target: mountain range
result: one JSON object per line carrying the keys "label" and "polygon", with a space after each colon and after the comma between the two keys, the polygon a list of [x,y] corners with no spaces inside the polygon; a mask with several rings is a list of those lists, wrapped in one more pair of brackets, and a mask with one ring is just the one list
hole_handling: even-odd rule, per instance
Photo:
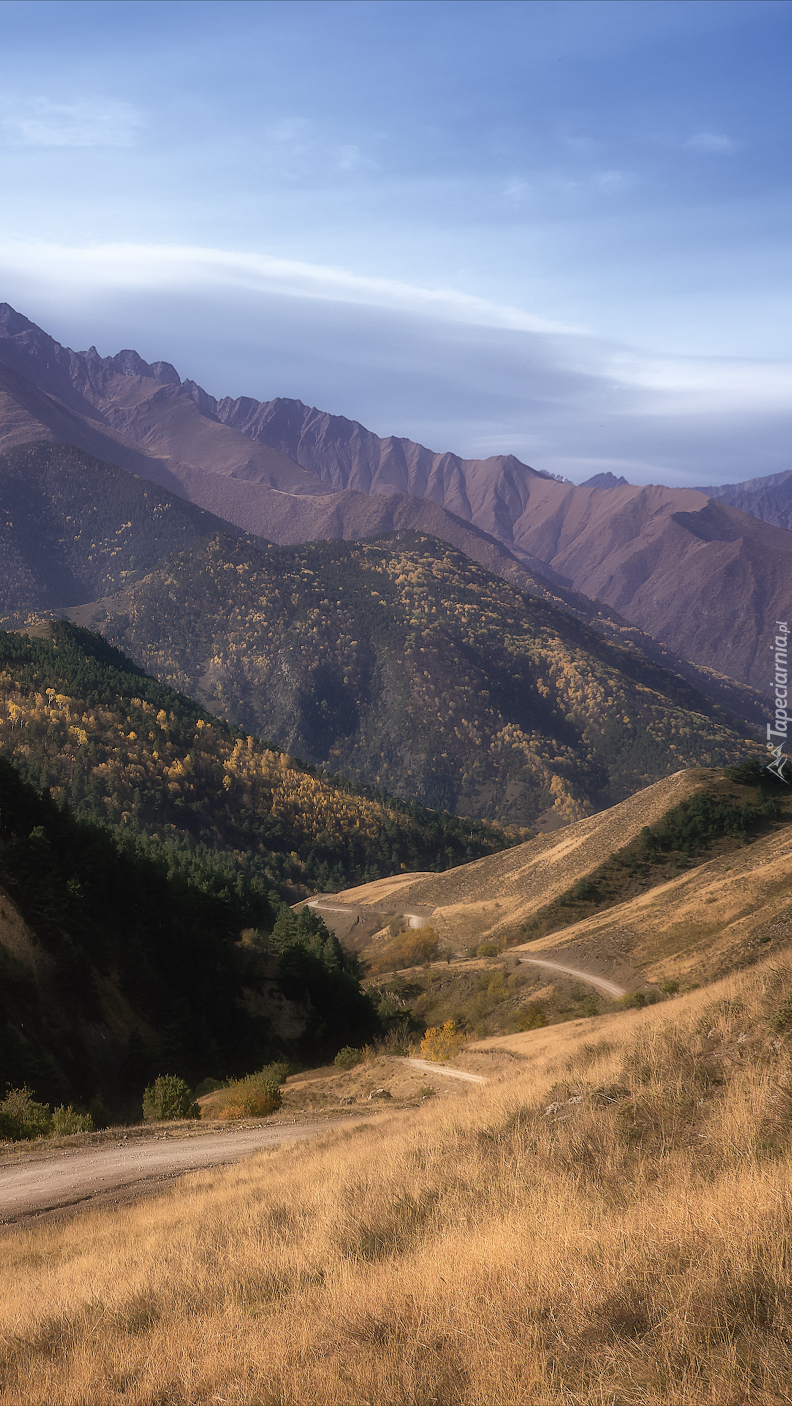
{"label": "mountain range", "polygon": [[128,471],[102,464],[78,450],[45,443],[17,448],[0,456],[0,478],[7,515],[0,534],[6,548],[5,608],[18,624],[53,611],[102,634],[145,669],[220,716],[316,766],[437,809],[520,826],[554,826],[597,809],[683,764],[732,762],[746,751],[746,729],[707,694],[672,670],[595,632],[552,599],[529,595],[438,539],[403,531],[357,543],[325,541],[283,548],[249,536]]}
{"label": "mountain range", "polygon": [[787,533],[782,520],[786,477],[766,487],[777,507],[765,507],[766,522],[741,507],[755,506],[766,497],[760,483],[733,486],[733,491],[639,487],[600,477],[581,487],[558,481],[507,455],[477,461],[434,452],[405,439],[380,438],[357,423],[310,408],[295,400],[216,399],[161,360],[148,365],[133,350],[102,358],[95,349],[73,353],[5,304],[0,307],[0,449],[45,440],[68,444],[153,481],[252,534],[285,544],[330,537],[354,540],[404,527],[441,538],[498,572],[529,571],[541,590],[572,590],[593,599],[684,659],[765,691],[768,683],[767,647],[775,618],[785,618],[792,585]]}

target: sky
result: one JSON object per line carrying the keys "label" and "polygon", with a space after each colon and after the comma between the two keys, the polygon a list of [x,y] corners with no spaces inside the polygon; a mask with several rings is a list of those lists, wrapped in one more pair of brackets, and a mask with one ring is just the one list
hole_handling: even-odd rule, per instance
{"label": "sky", "polygon": [[468,458],[503,452],[578,482],[606,469],[639,483],[707,485],[741,480],[792,469],[792,141],[791,127],[792,3],[786,0],[200,0],[0,0],[0,296],[68,346],[110,354],[130,345],[148,360],[166,359],[214,395],[286,396]]}

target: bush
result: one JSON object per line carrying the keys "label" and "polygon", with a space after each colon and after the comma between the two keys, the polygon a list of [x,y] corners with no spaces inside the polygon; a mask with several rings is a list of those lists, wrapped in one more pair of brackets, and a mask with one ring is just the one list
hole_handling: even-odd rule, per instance
{"label": "bush", "polygon": [[619,1005],[625,1008],[631,1009],[636,1008],[643,1009],[647,1004],[647,996],[641,991],[636,993],[629,993],[620,998]]}
{"label": "bush", "polygon": [[485,942],[479,945],[476,949],[476,955],[479,957],[494,957],[500,954],[501,949],[498,944]]}
{"label": "bush", "polygon": [[360,1050],[349,1046],[344,1046],[335,1057],[333,1062],[335,1066],[341,1069],[349,1069],[362,1062],[363,1057]]}
{"label": "bush", "polygon": [[679,991],[679,982],[675,979],[668,979],[661,984],[661,990],[668,995],[676,995]]}
{"label": "bush", "polygon": [[769,1016],[769,1023],[772,1030],[777,1033],[783,1033],[792,1028],[792,996],[790,996]]}
{"label": "bush", "polygon": [[180,1077],[172,1075],[161,1075],[145,1090],[143,1098],[143,1118],[148,1122],[173,1120],[198,1117],[200,1115],[188,1085]]}
{"label": "bush", "polygon": [[0,1104],[0,1137],[12,1140],[29,1140],[41,1136],[46,1136],[50,1131],[52,1123],[49,1107],[35,1101],[27,1087],[11,1089]]}
{"label": "bush", "polygon": [[375,956],[371,965],[371,970],[374,974],[414,967],[436,959],[441,955],[439,940],[433,928],[427,926],[420,928],[401,932],[384,943]]}
{"label": "bush", "polygon": [[59,1136],[74,1134],[80,1132],[94,1132],[94,1122],[90,1114],[80,1114],[76,1112],[72,1105],[58,1107],[54,1111],[52,1117],[52,1133]]}
{"label": "bush", "polygon": [[247,1118],[266,1117],[278,1110],[282,1103],[282,1096],[278,1081],[269,1070],[266,1069],[242,1079],[229,1081],[222,1101],[214,1108],[212,1116],[224,1121],[235,1121]]}
{"label": "bush", "polygon": [[528,1002],[516,1013],[516,1030],[523,1032],[545,1027],[547,1023],[544,1007],[539,1002]]}
{"label": "bush", "polygon": [[448,1020],[441,1026],[428,1028],[421,1042],[421,1055],[426,1059],[444,1062],[449,1060],[457,1054],[463,1041],[462,1033],[458,1029],[454,1020]]}

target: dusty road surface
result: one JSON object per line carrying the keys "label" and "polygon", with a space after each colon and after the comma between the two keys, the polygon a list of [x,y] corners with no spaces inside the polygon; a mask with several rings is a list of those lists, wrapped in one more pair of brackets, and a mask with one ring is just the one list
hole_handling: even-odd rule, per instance
{"label": "dusty road surface", "polygon": [[161,1190],[169,1179],[190,1171],[230,1164],[256,1152],[314,1136],[339,1126],[350,1126],[349,1117],[290,1124],[275,1124],[181,1136],[147,1133],[141,1137],[126,1137],[121,1128],[113,1141],[67,1149],[31,1150],[31,1154],[0,1166],[0,1228],[44,1218],[57,1218],[89,1205],[118,1205]]}
{"label": "dusty road surface", "polygon": [[519,958],[523,964],[529,964],[575,977],[586,983],[594,986],[613,998],[617,999],[627,994],[626,988],[604,978],[583,970],[551,961],[535,958]]}
{"label": "dusty road surface", "polygon": [[484,1077],[463,1071],[453,1069],[445,1065],[416,1058],[408,1058],[406,1062],[412,1066],[428,1072],[475,1083],[486,1083],[487,1081]]}

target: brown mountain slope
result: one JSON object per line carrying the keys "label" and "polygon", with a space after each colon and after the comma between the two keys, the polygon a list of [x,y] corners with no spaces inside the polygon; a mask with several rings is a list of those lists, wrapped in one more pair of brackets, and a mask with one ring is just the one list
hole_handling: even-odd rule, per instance
{"label": "brown mountain slope", "polygon": [[319,411],[298,401],[282,399],[262,403],[246,398],[215,401],[190,382],[186,383],[199,402],[224,422],[260,442],[276,446],[336,490],[353,489],[368,494],[405,494],[430,500],[506,542],[514,540],[512,525],[525,512],[534,482],[554,482],[549,477],[520,462],[514,455],[495,455],[483,460],[465,459],[451,453],[437,453],[405,438],[380,438],[358,423]]}
{"label": "brown mountain slope", "polygon": [[[282,450],[338,491],[353,488],[368,494],[404,493],[430,500],[502,541],[519,560],[586,595],[608,605],[681,656],[764,689],[766,682],[766,646],[775,618],[785,618],[792,581],[792,542],[782,528],[787,526],[784,503],[761,524],[761,483],[711,491],[724,502],[712,502],[705,492],[651,486],[643,488],[618,481],[575,486],[536,472],[510,455],[475,461],[433,452],[402,438],[381,439],[357,423],[284,399],[261,403],[248,399],[215,401],[187,382],[201,404],[226,423]],[[786,476],[781,475],[775,492],[789,496]],[[690,599],[697,600],[697,612],[690,612]]]}
{"label": "brown mountain slope", "polygon": [[456,945],[492,939],[497,940],[597,869],[605,859],[702,787],[707,773],[684,769],[654,784],[609,809],[496,855],[439,874],[407,874],[377,881],[338,893],[327,901],[327,913],[322,902],[313,905],[331,926],[345,916],[334,911],[349,906],[365,915],[367,910],[404,914],[415,912],[429,919],[442,941]]}
{"label": "brown mountain slope", "polygon": [[474,535],[476,529],[497,540],[526,568],[597,599],[685,659],[765,690],[767,652],[775,618],[786,618],[792,591],[792,540],[787,532],[691,489],[577,486],[544,476],[509,455],[469,461],[393,437],[384,440],[352,422],[291,401],[215,400],[162,361],[148,365],[130,350],[109,359],[64,348],[5,304],[0,307],[0,448],[39,438],[59,439],[149,478],[253,533],[286,543],[328,536],[355,539],[397,526],[438,535],[514,581],[511,563],[494,564],[495,548]]}
{"label": "brown mountain slope", "polygon": [[[145,363],[134,351],[123,351],[114,357],[101,358],[95,348],[79,353],[64,347],[4,303],[0,308],[0,386],[6,398],[0,423],[0,448],[10,448],[38,437],[66,442],[157,481],[198,501],[190,490],[204,473],[253,481],[306,494],[322,490],[314,475],[307,474],[283,453],[249,439],[202,413],[168,362]],[[163,471],[172,475],[170,482],[163,479]]]}
{"label": "brown mountain slope", "polygon": [[627,486],[606,492],[543,484],[537,490],[532,512],[514,526],[523,546],[574,582],[575,588],[610,605],[640,627],[699,665],[715,667],[762,690],[767,688],[769,653],[776,619],[787,619],[792,591],[792,538],[790,534],[692,490]]}
{"label": "brown mountain slope", "polygon": [[792,469],[783,472],[737,483],[703,488],[700,491],[728,505],[750,514],[772,525],[788,529],[792,528]]}

